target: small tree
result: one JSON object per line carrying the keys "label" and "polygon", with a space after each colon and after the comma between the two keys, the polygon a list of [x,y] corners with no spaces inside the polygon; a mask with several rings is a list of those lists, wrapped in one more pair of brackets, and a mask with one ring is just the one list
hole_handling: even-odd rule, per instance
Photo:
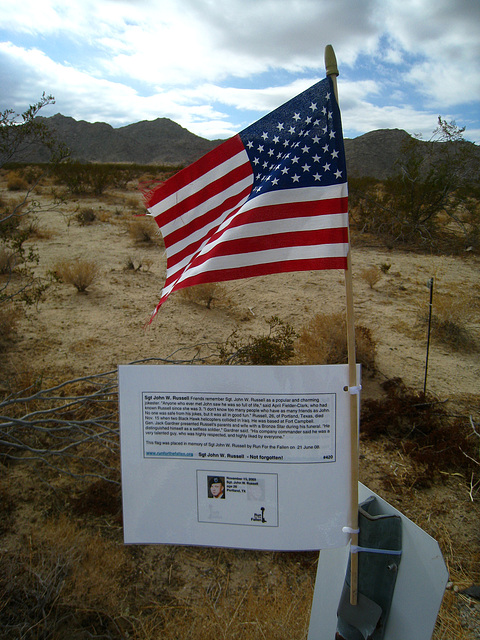
{"label": "small tree", "polygon": [[[41,109],[54,102],[53,96],[47,96],[43,92],[42,98],[20,115],[10,109],[0,112],[0,170],[9,163],[19,163],[27,161],[31,154],[42,149],[48,159],[45,170],[33,172],[33,180],[27,184],[19,199],[13,201],[0,197],[0,252],[9,256],[8,267],[0,284],[0,303],[13,300],[21,300],[28,305],[39,301],[48,284],[35,277],[33,269],[38,262],[38,252],[32,247],[26,249],[24,245],[29,233],[21,224],[23,218],[29,215],[41,213],[42,207],[30,197],[47,169],[61,161],[69,154],[64,144],[58,142],[46,124],[37,117]],[[52,208],[58,206],[59,202],[55,201],[47,207]]]}
{"label": "small tree", "polygon": [[398,172],[392,177],[380,183],[372,180],[352,181],[352,194],[351,201],[354,217],[363,230],[386,237],[390,243],[410,243],[433,246],[441,234],[453,225],[463,236],[467,245],[475,245],[478,236],[479,216],[477,199],[471,198],[478,189],[478,167],[480,156],[477,146],[464,140],[463,135],[465,128],[458,127],[454,121],[448,122],[439,116],[437,126],[428,142],[422,141],[419,136],[410,138],[403,146],[402,153],[397,162]]}

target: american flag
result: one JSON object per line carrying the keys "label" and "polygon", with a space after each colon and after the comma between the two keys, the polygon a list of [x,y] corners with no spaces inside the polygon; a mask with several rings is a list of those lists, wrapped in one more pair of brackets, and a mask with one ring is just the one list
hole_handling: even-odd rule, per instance
{"label": "american flag", "polygon": [[335,99],[332,80],[327,77],[211,151],[147,194],[146,207],[159,226],[165,242],[167,261],[166,280],[160,300],[151,319],[172,292],[196,284],[231,280],[275,273],[329,269],[346,269],[348,248],[347,180],[340,112]]}

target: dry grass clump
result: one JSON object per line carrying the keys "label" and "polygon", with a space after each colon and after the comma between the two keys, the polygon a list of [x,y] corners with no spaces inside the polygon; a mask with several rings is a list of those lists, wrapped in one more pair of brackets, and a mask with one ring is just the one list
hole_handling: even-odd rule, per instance
{"label": "dry grass clump", "polygon": [[7,177],[7,189],[10,191],[22,191],[28,189],[28,183],[26,179],[16,171],[10,171]]}
{"label": "dry grass clump", "polygon": [[0,246],[0,274],[4,275],[10,273],[13,269],[15,265],[16,258],[15,257],[15,253],[9,248],[5,246]]}
{"label": "dry grass clump", "polygon": [[228,303],[227,291],[224,285],[217,283],[205,283],[182,289],[178,292],[179,297],[185,301],[204,306],[210,309],[213,302],[222,303]]}
{"label": "dry grass clump", "polygon": [[158,227],[152,218],[145,216],[140,216],[131,221],[129,225],[129,234],[131,238],[135,243],[152,244],[158,245],[159,243],[160,236]]}
{"label": "dry grass clump", "polygon": [[0,631],[3,638],[79,638],[90,637],[121,638],[123,632],[133,632],[132,623],[128,624],[122,605],[125,599],[119,576],[128,570],[126,554],[123,548],[117,544],[105,541],[98,535],[79,528],[64,516],[57,521],[50,521],[24,532],[22,543],[15,549],[1,555],[0,590],[2,594],[2,604],[0,608]]}
{"label": "dry grass clump", "polygon": [[78,211],[75,217],[78,223],[82,226],[93,224],[96,219],[96,215],[92,207],[84,207]]}
{"label": "dry grass clump", "polygon": [[361,274],[361,278],[369,285],[370,289],[373,289],[376,284],[381,280],[382,274],[381,270],[374,266],[369,268],[362,270]]}
{"label": "dry grass clump", "polygon": [[0,303],[0,352],[4,351],[9,345],[15,333],[20,314],[19,309],[12,304],[7,302]]}
{"label": "dry grass clump", "polygon": [[161,633],[162,639],[180,639],[210,640],[214,638],[229,640],[283,640],[287,639],[306,640],[308,632],[310,608],[313,595],[313,586],[309,580],[304,579],[296,583],[283,575],[277,578],[276,583],[269,588],[265,585],[251,583],[241,592],[231,593],[227,590],[222,590],[222,584],[212,584],[199,603],[176,603],[166,607],[158,605],[152,609],[150,632]]}
{"label": "dry grass clump", "polygon": [[[302,364],[343,364],[348,362],[346,319],[344,313],[336,313],[334,314],[316,314],[300,331],[296,345],[297,359]],[[355,328],[356,350],[356,356],[357,362],[362,364],[367,369],[373,372],[375,368],[376,345],[369,328],[360,325]]]}
{"label": "dry grass clump", "polygon": [[56,263],[53,272],[56,278],[60,281],[74,286],[78,292],[85,292],[88,287],[95,281],[99,274],[99,270],[97,262],[79,259],[70,260],[66,259],[62,259]]}
{"label": "dry grass clump", "polygon": [[[445,344],[458,351],[465,351],[478,350],[478,345],[474,337],[467,326],[476,310],[469,300],[463,302],[456,297],[441,294],[434,297],[433,302],[432,327],[432,338],[439,342]],[[425,321],[426,317],[421,318]]]}

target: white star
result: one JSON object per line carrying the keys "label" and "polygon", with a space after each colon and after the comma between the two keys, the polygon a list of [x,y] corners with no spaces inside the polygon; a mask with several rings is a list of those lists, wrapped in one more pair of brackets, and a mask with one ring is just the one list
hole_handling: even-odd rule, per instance
{"label": "white star", "polygon": [[333,116],[332,112],[328,112],[328,117],[330,120]]}
{"label": "white star", "polygon": [[321,158],[316,154],[317,155],[313,156],[313,161],[316,162],[320,162]]}
{"label": "white star", "polygon": [[272,181],[272,186],[276,186],[278,183],[278,179],[276,178],[275,177]]}
{"label": "white star", "polygon": [[302,152],[307,153],[308,153],[310,147],[309,147],[306,145],[304,145],[303,149],[302,147]]}
{"label": "white star", "polygon": [[262,166],[264,169],[268,167],[268,162],[266,161],[265,160]]}
{"label": "white star", "polygon": [[323,148],[323,150],[325,153],[328,152],[329,148],[328,144],[325,144]]}
{"label": "white star", "polygon": [[317,144],[320,142],[320,137],[316,135],[315,135],[313,139],[313,141],[316,145]]}
{"label": "white star", "polygon": [[324,134],[326,134],[328,131],[328,126],[324,126],[326,127],[322,127],[324,128],[322,129]]}
{"label": "white star", "polygon": [[287,174],[289,171],[289,167],[284,167],[282,170],[282,174]]}
{"label": "white star", "polygon": [[282,152],[280,151],[277,155],[277,159],[280,159],[282,156]]}
{"label": "white star", "polygon": [[254,158],[253,162],[256,166],[259,162],[259,159],[258,158]]}
{"label": "white star", "polygon": [[299,182],[300,176],[299,177],[296,173],[292,178],[293,182]]}
{"label": "white star", "polygon": [[330,92],[328,92],[325,97],[327,101],[330,100],[330,94],[331,96]]}
{"label": "white star", "polygon": [[317,103],[314,103],[312,102],[309,108],[312,110],[312,114],[317,108]]}
{"label": "white star", "polygon": [[329,171],[330,169],[330,165],[331,164],[327,163],[323,166],[324,171]]}
{"label": "white star", "polygon": [[331,154],[332,158],[338,158],[339,152],[337,150],[333,150]]}
{"label": "white star", "polygon": [[257,150],[259,150],[257,151],[261,153],[262,151],[263,153],[264,147],[263,145],[259,145]]}
{"label": "white star", "polygon": [[322,114],[325,115],[326,115],[327,111],[326,107],[324,106],[322,109]]}
{"label": "white star", "polygon": [[342,172],[339,170],[338,169],[335,173],[335,177],[338,179],[342,176]]}
{"label": "white star", "polygon": [[267,132],[263,132],[262,134],[262,138],[265,140],[268,139],[268,134]]}
{"label": "white star", "polygon": [[292,163],[298,163],[299,158],[296,156],[295,155],[292,159]]}
{"label": "white star", "polygon": [[318,120],[315,120],[313,124],[315,125],[313,126],[319,126],[320,122],[320,120],[316,119]]}
{"label": "white star", "polygon": [[293,117],[294,119],[294,120],[298,121],[300,118],[300,114],[298,113],[294,113]]}
{"label": "white star", "polygon": [[335,137],[335,133],[334,131],[330,131],[329,135],[330,139],[333,139]]}
{"label": "white star", "polygon": [[271,149],[268,151],[268,155],[271,157],[274,153],[273,149]]}
{"label": "white star", "polygon": [[289,129],[289,133],[291,134],[295,133],[295,127],[291,126]]}
{"label": "white star", "polygon": [[253,148],[253,143],[252,141],[248,141],[247,143],[247,147],[250,149]]}
{"label": "white star", "polygon": [[290,143],[289,142],[288,140],[284,140],[283,145],[284,147],[288,147]]}
{"label": "white star", "polygon": [[306,125],[307,124],[310,124],[312,120],[312,118],[308,116],[307,116],[305,120]]}
{"label": "white star", "polygon": [[279,138],[278,136],[274,136],[273,141],[274,144],[277,144],[279,142]]}
{"label": "white star", "polygon": [[321,180],[321,176],[317,173],[313,176],[316,181],[320,181]]}
{"label": "white star", "polygon": [[284,123],[278,123],[277,125],[277,129],[280,131],[284,129]]}
{"label": "white star", "polygon": [[308,172],[310,170],[311,166],[305,163],[306,164],[302,166],[302,168],[304,172]]}

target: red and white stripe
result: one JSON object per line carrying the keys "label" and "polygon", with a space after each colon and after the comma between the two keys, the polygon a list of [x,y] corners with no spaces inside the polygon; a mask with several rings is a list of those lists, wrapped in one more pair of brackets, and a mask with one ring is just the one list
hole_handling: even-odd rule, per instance
{"label": "red and white stripe", "polygon": [[348,244],[347,184],[272,190],[249,200],[253,183],[252,167],[239,135],[237,135],[214,149],[200,160],[182,170],[148,195],[147,208],[159,226],[165,242],[167,257],[167,275],[161,298],[152,319],[169,294],[176,290],[201,283],[224,281],[274,273],[337,268],[345,269]]}

